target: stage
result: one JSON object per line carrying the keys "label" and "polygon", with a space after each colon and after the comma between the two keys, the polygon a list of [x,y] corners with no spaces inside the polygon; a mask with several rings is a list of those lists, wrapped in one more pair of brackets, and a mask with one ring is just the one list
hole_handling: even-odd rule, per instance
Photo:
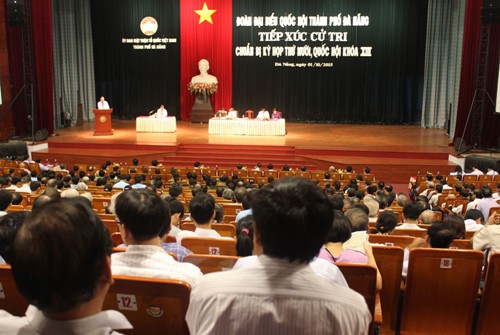
{"label": "stage", "polygon": [[392,183],[405,183],[409,177],[419,172],[447,173],[452,170],[455,164],[448,162],[448,154],[456,155],[444,130],[440,129],[425,129],[418,126],[392,125],[313,124],[286,122],[286,136],[208,135],[208,124],[202,124],[177,121],[177,130],[173,133],[137,133],[135,120],[113,120],[114,136],[93,136],[94,124],[86,121],[83,126],[66,128],[59,130],[47,140],[48,147],[33,152],[32,157],[67,163],[69,165],[75,163],[100,164],[108,160],[122,164],[131,163],[132,158],[137,157],[141,164],[148,164],[153,158],[168,166],[192,166],[193,162],[198,161],[207,166],[214,166],[235,168],[238,163],[251,168],[259,161],[265,166],[270,162],[280,169],[284,163],[295,169],[305,164],[309,170],[326,169],[331,165],[343,168],[349,164],[357,171],[361,171],[365,166],[369,166],[377,179]]}

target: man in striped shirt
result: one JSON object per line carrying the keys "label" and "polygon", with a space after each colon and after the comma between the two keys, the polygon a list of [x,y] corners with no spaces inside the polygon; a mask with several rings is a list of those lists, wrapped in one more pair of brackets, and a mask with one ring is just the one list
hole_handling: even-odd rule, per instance
{"label": "man in striped shirt", "polygon": [[312,182],[301,178],[285,178],[263,188],[255,194],[252,203],[253,214],[255,219],[254,242],[254,253],[260,256],[255,263],[239,270],[209,274],[200,279],[193,287],[190,303],[186,318],[191,334],[360,334],[366,334],[371,320],[371,315],[362,296],[350,289],[330,282],[316,275],[307,264],[318,254],[333,219],[333,209],[324,192]]}

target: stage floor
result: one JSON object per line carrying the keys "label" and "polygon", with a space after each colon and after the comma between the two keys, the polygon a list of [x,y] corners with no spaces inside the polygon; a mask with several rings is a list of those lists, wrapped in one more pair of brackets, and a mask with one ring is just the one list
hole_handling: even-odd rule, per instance
{"label": "stage floor", "polygon": [[192,162],[199,161],[206,165],[235,168],[238,163],[251,167],[260,161],[264,166],[272,162],[279,170],[284,163],[295,169],[305,164],[309,169],[326,169],[331,165],[342,168],[351,164],[356,171],[360,171],[366,166],[370,166],[377,178],[394,183],[405,183],[409,177],[421,172],[446,173],[454,169],[454,165],[448,161],[448,154],[456,155],[456,153],[443,129],[426,129],[418,126],[390,125],[312,124],[286,122],[287,135],[283,136],[208,135],[208,124],[191,123],[177,120],[177,131],[173,133],[137,133],[135,129],[135,120],[113,120],[114,136],[93,136],[94,125],[89,121],[78,127],[71,127],[59,130],[47,140],[48,148],[35,151],[32,156],[71,164],[76,163],[99,164],[109,160],[116,162],[130,162],[135,156],[142,162],[150,162],[153,158],[172,166],[192,166]]}
{"label": "stage floor", "polygon": [[214,144],[294,146],[299,149],[385,151],[429,152],[454,153],[453,147],[449,146],[449,140],[444,130],[440,129],[427,129],[417,126],[393,125],[367,125],[286,123],[287,134],[283,136],[256,136],[234,135],[208,135],[208,124],[191,123],[183,121],[177,121],[177,131],[173,133],[135,133],[135,120],[113,120],[114,136],[93,136],[93,123],[85,122],[83,126],[66,128],[56,131],[57,136],[53,136],[48,139],[48,143],[75,142],[106,144],[174,145],[182,143],[191,144]]}

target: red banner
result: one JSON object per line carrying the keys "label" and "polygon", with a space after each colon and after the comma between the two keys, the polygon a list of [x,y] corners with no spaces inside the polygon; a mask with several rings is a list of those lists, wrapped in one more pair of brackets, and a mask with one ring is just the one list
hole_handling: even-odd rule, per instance
{"label": "red banner", "polygon": [[222,108],[229,109],[232,103],[232,0],[180,0],[180,45],[181,49],[180,64],[181,68],[180,75],[180,92],[181,120],[188,120],[195,97],[189,93],[187,86],[193,76],[198,75],[198,60],[207,59],[210,65],[209,74],[214,75],[218,81],[218,90],[212,98],[215,110]]}

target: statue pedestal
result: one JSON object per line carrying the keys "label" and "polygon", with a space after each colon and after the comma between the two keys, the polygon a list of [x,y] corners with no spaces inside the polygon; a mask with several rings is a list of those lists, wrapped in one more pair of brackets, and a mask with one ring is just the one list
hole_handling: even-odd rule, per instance
{"label": "statue pedestal", "polygon": [[200,123],[204,122],[208,123],[213,116],[213,109],[211,103],[211,97],[209,96],[206,100],[202,94],[197,94],[190,116],[190,122],[195,123],[200,122]]}

